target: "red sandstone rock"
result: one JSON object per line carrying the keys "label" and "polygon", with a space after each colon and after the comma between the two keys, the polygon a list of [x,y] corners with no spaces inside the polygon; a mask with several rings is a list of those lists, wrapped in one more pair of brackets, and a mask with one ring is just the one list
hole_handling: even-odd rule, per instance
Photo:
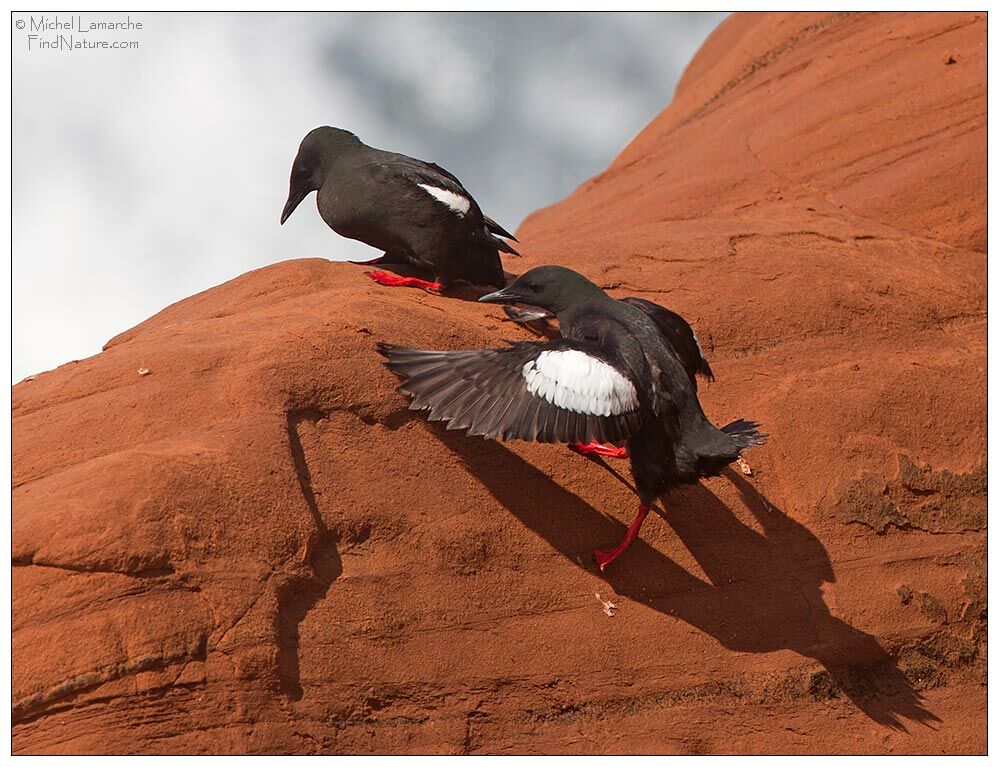
{"label": "red sandstone rock", "polygon": [[15,752],[517,752],[913,752],[982,753],[985,749],[985,14],[738,15],[723,23],[691,64],[672,103],[603,173],[523,225],[520,270],[545,261],[574,266],[618,295],[639,294],[679,310],[695,324],[719,380],[701,388],[705,411],[718,423],[743,415],[762,421],[771,440],[747,454],[753,477],[734,472],[677,494],[605,578],[590,561],[590,550],[617,541],[634,510],[635,498],[612,475],[561,447],[484,442],[445,432],[410,413],[374,349],[378,340],[444,349],[488,345],[523,334],[494,308],[373,285],[352,265],[292,260],[251,273],[174,305],[110,342],[103,352],[14,387],[13,654]]}

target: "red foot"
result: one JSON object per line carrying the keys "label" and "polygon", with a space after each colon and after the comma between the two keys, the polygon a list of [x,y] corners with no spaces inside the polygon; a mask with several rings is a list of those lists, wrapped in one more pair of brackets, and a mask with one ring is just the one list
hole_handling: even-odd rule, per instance
{"label": "red foot", "polygon": [[439,282],[433,282],[413,277],[404,277],[379,270],[366,272],[364,274],[380,285],[394,287],[413,287],[422,289],[429,292],[440,292],[444,286]]}
{"label": "red foot", "polygon": [[593,553],[594,558],[602,571],[627,549],[638,536],[641,527],[651,507],[641,503],[637,514],[632,524],[621,542],[617,547],[610,551],[595,550]]}
{"label": "red foot", "polygon": [[588,444],[580,443],[568,444],[569,449],[581,455],[595,454],[597,455],[615,458],[629,458],[629,453],[627,447],[615,447],[597,442],[586,443]]}

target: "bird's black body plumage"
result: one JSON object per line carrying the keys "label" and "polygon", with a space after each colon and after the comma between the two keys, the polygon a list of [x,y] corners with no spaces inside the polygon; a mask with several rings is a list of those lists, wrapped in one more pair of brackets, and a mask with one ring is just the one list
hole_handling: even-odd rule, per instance
{"label": "bird's black body plumage", "polygon": [[503,238],[515,239],[484,213],[454,175],[437,165],[365,145],[353,133],[330,127],[319,127],[310,132],[302,142],[292,168],[289,196],[281,218],[282,224],[311,190],[317,190],[317,207],[322,218],[336,233],[385,251],[385,256],[371,263],[408,264],[435,277],[445,288],[459,281],[498,288],[506,284],[498,251],[517,253]]}
{"label": "bird's black body plumage", "polygon": [[739,457],[741,451],[764,440],[753,422],[739,420],[719,430],[708,421],[697,398],[695,373],[712,376],[691,328],[679,315],[643,299],[616,300],[578,273],[556,266],[533,268],[508,287],[479,300],[527,304],[551,311],[558,319],[562,338],[546,342],[517,342],[504,349],[451,352],[418,351],[381,344],[388,366],[403,379],[400,389],[413,397],[412,409],[428,409],[430,419],[448,421],[448,428],[467,428],[470,434],[494,438],[576,443],[596,441],[627,445],[636,486],[643,504],[650,504],[673,486],[711,476]]}

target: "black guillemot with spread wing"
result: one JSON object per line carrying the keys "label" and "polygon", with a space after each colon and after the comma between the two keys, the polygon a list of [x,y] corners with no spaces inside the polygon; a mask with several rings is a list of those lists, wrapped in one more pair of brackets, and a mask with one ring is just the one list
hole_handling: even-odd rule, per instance
{"label": "black guillemot with spread wing", "polygon": [[399,277],[379,270],[368,275],[382,284],[419,287],[429,290],[445,289],[459,282],[496,288],[506,285],[499,252],[517,253],[504,239],[516,239],[480,210],[479,206],[454,175],[435,164],[367,146],[355,134],[334,127],[319,127],[308,133],[302,141],[291,171],[289,195],[281,216],[282,225],[310,192],[317,191],[317,206],[322,219],[339,235],[360,241],[384,251],[384,255],[368,264],[407,264],[431,277],[433,281],[410,277]]}
{"label": "black guillemot with spread wing", "polygon": [[[568,443],[579,452],[629,457],[640,500],[639,512],[621,543],[614,550],[593,552],[602,570],[634,541],[653,502],[674,486],[717,474],[727,465],[738,459],[742,451],[765,440],[756,423],[740,419],[718,429],[703,414],[696,392],[696,374],[712,375],[692,329],[679,315],[641,298],[615,299],[581,275],[564,267],[542,266],[531,269],[506,288],[479,298],[486,302],[521,303],[545,309],[557,317],[562,338],[546,342],[512,342],[508,348],[464,351],[425,351],[380,344],[387,366],[403,379],[399,389],[414,398],[410,409],[428,410],[430,420],[447,422],[449,429],[468,429],[468,434],[492,438]],[[625,445],[616,450],[599,443]]]}

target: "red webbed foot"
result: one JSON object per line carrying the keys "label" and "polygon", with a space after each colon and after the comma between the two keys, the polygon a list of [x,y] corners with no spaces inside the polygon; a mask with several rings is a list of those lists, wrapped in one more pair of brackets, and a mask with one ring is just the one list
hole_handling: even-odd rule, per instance
{"label": "red webbed foot", "polygon": [[629,458],[629,453],[627,447],[616,447],[596,442],[588,443],[574,443],[568,445],[569,449],[581,455],[588,455],[592,454],[614,458]]}
{"label": "red webbed foot", "polygon": [[433,282],[413,277],[404,277],[379,270],[365,272],[365,275],[380,285],[392,287],[412,287],[417,288],[434,293],[438,293],[444,288],[440,282]]}
{"label": "red webbed foot", "polygon": [[595,560],[602,571],[629,548],[629,547],[638,536],[642,525],[651,507],[641,503],[637,514],[633,522],[619,545],[610,551],[594,550],[593,555]]}

